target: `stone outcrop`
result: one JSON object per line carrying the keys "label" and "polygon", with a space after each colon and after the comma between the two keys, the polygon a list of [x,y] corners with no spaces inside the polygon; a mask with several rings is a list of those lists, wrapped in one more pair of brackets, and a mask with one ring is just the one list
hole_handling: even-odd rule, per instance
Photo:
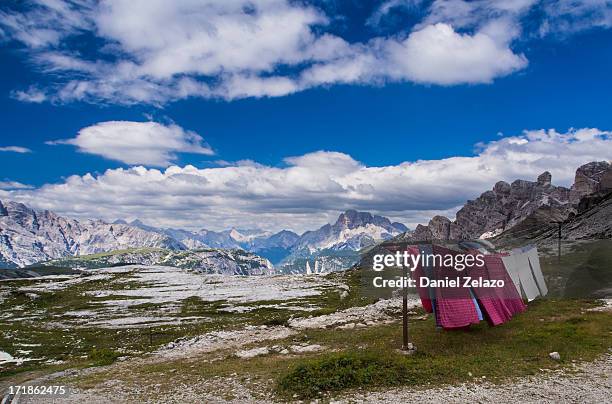
{"label": "stone outcrop", "polygon": [[576,204],[585,196],[599,192],[603,190],[612,188],[612,166],[609,162],[603,161],[598,162],[592,162],[579,167],[576,172],[574,184],[572,185],[570,199],[572,204]]}
{"label": "stone outcrop", "polygon": [[[612,191],[612,166],[608,161],[587,163],[576,170],[575,182],[570,189],[552,184],[552,174],[547,171],[539,175],[535,181],[517,180],[510,184],[504,181],[500,181],[494,185],[493,189],[485,192],[474,200],[470,200],[458,211],[454,222],[443,216],[437,216],[431,219],[427,226],[418,225],[414,231],[401,237],[401,239],[417,240],[490,238],[498,235],[522,223],[520,230],[527,233],[543,230],[553,221],[567,220],[598,203],[606,193]],[[599,195],[598,199],[589,200],[588,195]]]}
{"label": "stone outcrop", "polygon": [[55,258],[77,255],[91,254],[108,251],[139,247],[155,247],[172,249],[176,250],[185,248],[182,244],[167,236],[128,225],[122,224],[111,224],[98,220],[78,221],[74,219],[66,218],[49,211],[36,211],[23,204],[10,201],[0,203],[0,261],[20,267]]}

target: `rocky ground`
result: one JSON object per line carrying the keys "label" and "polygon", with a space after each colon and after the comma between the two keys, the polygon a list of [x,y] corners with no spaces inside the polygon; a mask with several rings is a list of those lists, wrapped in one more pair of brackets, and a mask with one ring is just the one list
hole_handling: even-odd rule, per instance
{"label": "rocky ground", "polygon": [[489,383],[484,379],[467,384],[431,389],[416,390],[408,388],[401,388],[363,394],[350,394],[336,400],[337,403],[346,402],[364,403],[369,402],[404,403],[408,402],[431,403],[463,403],[467,402],[488,403],[604,403],[609,402],[612,395],[612,354],[608,354],[603,358],[595,362],[574,365],[572,370],[543,371],[541,375],[522,378],[506,384],[496,385]]}
{"label": "rocky ground", "polygon": [[[60,401],[22,396],[13,398],[12,402],[29,403],[54,402],[78,403],[137,402],[166,402],[170,403],[207,402],[261,403],[279,401],[273,393],[273,380],[258,380],[234,373],[173,383],[170,388],[165,384],[155,382],[155,378],[135,384],[123,377],[140,366],[171,361],[178,363],[183,361],[192,368],[206,361],[222,361],[228,355],[235,355],[246,361],[256,356],[269,354],[296,355],[327,350],[324,346],[296,342],[289,345],[279,345],[277,340],[285,340],[299,332],[321,328],[357,328],[394,321],[387,313],[398,312],[400,300],[382,300],[364,307],[355,307],[332,314],[302,319],[286,326],[249,326],[241,330],[212,333],[171,343],[150,355],[119,362],[107,367],[61,372],[31,381],[32,385],[67,384],[75,389]],[[541,374],[516,379],[502,384],[491,383],[484,376],[474,376],[471,382],[450,386],[431,388],[414,388],[406,387],[364,392],[356,391],[326,397],[321,401],[341,403],[375,403],[379,402],[398,403],[408,402],[445,403],[479,402],[486,403],[526,402],[567,403],[608,403],[612,394],[612,350],[601,358],[593,362],[581,363],[572,361],[570,368],[540,369]],[[81,388],[70,382],[85,377],[95,377],[98,372],[116,377],[102,377],[93,387]],[[169,369],[163,376],[171,379],[178,375],[177,369]],[[597,310],[610,311],[610,301]]]}

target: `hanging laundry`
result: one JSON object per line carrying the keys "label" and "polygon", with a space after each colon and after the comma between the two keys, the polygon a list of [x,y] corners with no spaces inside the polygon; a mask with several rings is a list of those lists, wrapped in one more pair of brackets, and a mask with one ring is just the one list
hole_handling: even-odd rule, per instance
{"label": "hanging laundry", "polygon": [[540,295],[540,292],[535,278],[532,272],[531,268],[527,254],[523,253],[522,250],[517,250],[522,252],[514,254],[518,268],[520,281],[528,301],[532,301]]}
{"label": "hanging laundry", "polygon": [[[509,320],[512,316],[511,312],[505,305],[500,297],[499,291],[494,288],[480,287],[476,286],[471,288],[471,290],[477,298],[477,303],[481,306],[488,323],[494,326],[502,324]],[[490,277],[485,265],[480,265],[475,264],[467,269],[467,273],[473,278],[480,278],[488,280],[495,279],[495,278]]]}
{"label": "hanging laundry", "polygon": [[518,250],[515,250],[511,255],[502,258],[504,265],[512,277],[514,274],[513,281],[517,274],[518,275],[519,283],[528,301],[531,301],[538,297],[540,293],[536,282],[531,270],[527,256]]}
{"label": "hanging laundry", "polygon": [[509,254],[501,256],[502,264],[503,267],[510,277],[519,295],[521,295],[521,288],[519,275],[518,268],[516,261],[515,256]]}
{"label": "hanging laundry", "polygon": [[[417,286],[417,291],[419,295],[422,305],[424,309],[427,313],[433,313],[432,297],[428,288]],[[419,279],[426,276],[421,265],[420,261],[411,273],[411,278],[416,281],[418,286]],[[415,246],[410,246],[406,249],[410,255],[417,256],[420,254],[419,248]]]}
{"label": "hanging laundry", "polygon": [[541,269],[539,257],[537,249],[535,246],[530,246],[522,251],[527,255],[531,270],[534,277],[541,296],[547,295],[548,291]]}
{"label": "hanging laundry", "polygon": [[[411,273],[412,278],[417,280],[417,290],[425,311],[433,313],[437,326],[447,329],[461,328],[478,323],[483,319],[493,326],[507,322],[516,314],[525,311],[526,307],[521,298],[521,288],[527,289],[530,300],[540,294],[535,278],[539,268],[531,249],[524,253],[517,251],[513,254],[484,254],[484,265],[475,264],[459,272],[452,266],[444,266],[444,260],[419,260],[416,268]],[[404,247],[412,255],[445,257],[462,253],[439,245],[422,245]],[[462,281],[467,274],[473,279],[492,280],[504,280],[504,286],[495,288],[474,285],[470,287],[464,287]],[[421,287],[419,280],[422,276],[435,281],[446,281],[440,286]],[[473,249],[471,245],[465,245],[468,254],[483,254],[480,250]],[[448,286],[453,279],[461,286]]]}
{"label": "hanging laundry", "polygon": [[470,294],[475,307],[477,312],[478,318],[481,322],[484,319],[482,311],[472,289],[470,287]]}
{"label": "hanging laundry", "polygon": [[[475,305],[468,288],[439,286],[435,288],[436,303],[436,307],[441,326],[446,329],[455,328],[462,328],[479,322],[478,315]],[[434,272],[437,279],[456,279],[461,285],[461,279],[463,275],[452,266],[448,267],[438,262],[434,266]],[[458,252],[437,245],[433,245],[433,253],[440,256],[451,255],[456,255]]]}
{"label": "hanging laundry", "polygon": [[512,316],[518,313],[524,312],[526,310],[526,306],[523,302],[520,292],[520,288],[515,285],[510,273],[506,268],[503,259],[505,256],[495,254],[497,255],[488,255],[484,256],[485,264],[489,279],[500,279],[504,280],[504,288],[493,288],[493,290],[507,311]]}

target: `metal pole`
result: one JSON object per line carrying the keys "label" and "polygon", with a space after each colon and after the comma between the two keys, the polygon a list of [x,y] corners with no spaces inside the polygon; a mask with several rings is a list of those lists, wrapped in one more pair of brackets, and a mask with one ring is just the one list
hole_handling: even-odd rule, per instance
{"label": "metal pole", "polygon": [[552,221],[551,223],[557,224],[558,226],[558,261],[560,264],[561,258],[561,238],[563,221]]}

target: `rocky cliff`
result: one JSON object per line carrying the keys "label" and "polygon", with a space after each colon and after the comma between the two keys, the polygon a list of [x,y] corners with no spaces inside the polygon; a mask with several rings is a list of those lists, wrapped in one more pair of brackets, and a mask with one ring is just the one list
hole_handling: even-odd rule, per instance
{"label": "rocky cliff", "polygon": [[124,224],[111,224],[96,220],[79,221],[63,217],[49,211],[36,211],[23,204],[14,202],[0,202],[0,262],[5,262],[6,267],[21,267],[50,259],[68,256],[92,254],[107,251],[139,247],[156,247],[177,250],[186,249],[183,245],[170,237],[141,229],[137,227]]}
{"label": "rocky cliff", "polygon": [[[414,240],[491,238],[497,236],[521,224],[513,233],[519,235],[519,230],[525,233],[531,233],[547,229],[552,221],[560,221],[567,220],[580,212],[580,202],[590,195],[604,194],[612,188],[612,165],[604,161],[585,164],[577,169],[574,183],[571,188],[552,185],[552,175],[547,171],[538,176],[536,181],[516,180],[510,184],[503,181],[496,183],[492,190],[486,191],[474,200],[468,201],[457,213],[455,222],[443,216],[434,216],[426,226],[420,225],[412,232],[405,234],[400,238]],[[539,229],[544,223],[544,229]]]}

